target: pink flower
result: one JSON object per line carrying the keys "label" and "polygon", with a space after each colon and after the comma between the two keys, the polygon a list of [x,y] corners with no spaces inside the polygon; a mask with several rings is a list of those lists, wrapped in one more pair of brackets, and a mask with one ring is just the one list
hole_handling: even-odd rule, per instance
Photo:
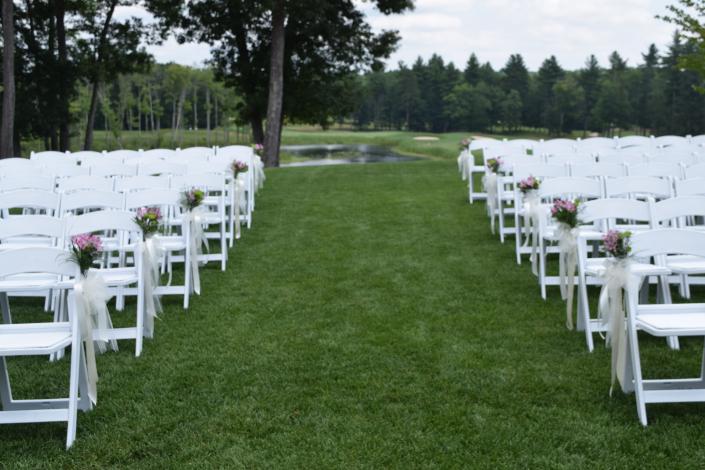
{"label": "pink flower", "polygon": [[71,238],[72,244],[77,247],[81,251],[93,251],[98,252],[102,250],[102,243],[101,238],[95,235],[88,233],[84,234],[76,235]]}

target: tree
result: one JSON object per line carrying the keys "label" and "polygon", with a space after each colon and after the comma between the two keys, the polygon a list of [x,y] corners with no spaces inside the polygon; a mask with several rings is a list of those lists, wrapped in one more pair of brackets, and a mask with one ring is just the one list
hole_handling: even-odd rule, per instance
{"label": "tree", "polygon": [[583,114],[582,118],[583,122],[583,135],[586,135],[588,128],[592,129],[590,118],[593,112],[599,98],[600,87],[600,83],[602,72],[596,57],[591,54],[586,61],[585,66],[579,73],[578,81],[584,92],[584,99]]}
{"label": "tree", "polygon": [[553,88],[554,100],[552,113],[554,125],[552,127],[560,133],[569,133],[574,129],[578,127],[583,113],[585,93],[575,77],[571,73],[555,84]]}
{"label": "tree", "polygon": [[98,108],[99,88],[107,76],[113,76],[119,73],[130,73],[145,67],[149,64],[149,56],[140,44],[144,31],[141,21],[135,18],[129,19],[119,22],[114,20],[115,9],[119,6],[128,6],[136,2],[121,0],[109,0],[105,2],[88,2],[84,13],[85,21],[83,29],[87,32],[87,37],[79,39],[78,43],[85,61],[84,68],[91,87],[91,96],[86,123],[83,149],[89,151],[92,147],[96,113]]}
{"label": "tree", "polygon": [[487,85],[483,83],[473,86],[463,81],[455,86],[449,94],[444,98],[446,116],[454,121],[459,128],[466,131],[477,130],[483,130],[487,128],[491,125],[490,117],[491,103],[487,96]]}
{"label": "tree", "polygon": [[465,81],[470,85],[477,85],[481,79],[481,75],[480,66],[477,56],[473,52],[467,62],[467,63],[463,73]]}
{"label": "tree", "polygon": [[[295,1],[282,1],[281,5],[285,13],[281,77],[273,76],[273,83],[280,83],[283,91],[282,116],[294,119],[313,114],[305,98],[319,94],[316,84],[333,84],[341,77],[354,71],[381,67],[380,59],[388,57],[398,42],[398,34],[394,31],[373,32],[358,4],[350,0],[299,0]],[[194,40],[210,44],[218,78],[235,89],[242,98],[241,114],[251,125],[254,140],[261,143],[264,139],[263,119],[265,108],[276,109],[278,104],[268,105],[273,39],[274,19],[272,6],[279,7],[278,0],[206,0],[198,2],[174,2],[170,0],[148,0],[145,5],[155,14],[165,35],[175,30],[179,41]],[[411,0],[375,0],[374,4],[383,15],[401,12],[413,6]],[[267,164],[278,165],[278,148],[273,148]],[[279,100],[279,96],[272,96],[272,100]],[[297,97],[296,101],[289,99],[293,96]]]}
{"label": "tree", "polygon": [[506,96],[501,105],[502,113],[502,121],[506,128],[512,131],[516,130],[520,126],[521,122],[523,105],[520,93],[516,90],[512,89]]}
{"label": "tree", "polygon": [[555,130],[556,121],[550,119],[555,116],[554,87],[566,74],[559,64],[555,56],[551,56],[543,62],[537,76],[537,88],[538,108],[543,125],[549,129],[553,128]]}
{"label": "tree", "polygon": [[14,31],[14,6],[12,0],[3,0],[2,7],[3,46],[2,75],[3,92],[2,105],[2,121],[0,131],[0,159],[14,156],[16,151],[14,143],[15,97],[15,79],[14,68],[15,54]]}
{"label": "tree", "polygon": [[519,53],[511,55],[502,71],[503,76],[501,81],[503,90],[507,93],[509,93],[513,90],[518,91],[521,100],[526,100],[529,90],[529,73],[523,58]]}

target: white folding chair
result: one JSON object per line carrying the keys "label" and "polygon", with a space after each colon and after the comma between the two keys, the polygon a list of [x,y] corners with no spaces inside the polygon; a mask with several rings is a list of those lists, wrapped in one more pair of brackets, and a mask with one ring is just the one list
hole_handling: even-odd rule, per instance
{"label": "white folding chair", "polygon": [[101,152],[85,150],[83,151],[79,151],[71,153],[71,157],[75,160],[76,163],[83,165],[85,161],[98,159],[104,156]]}
{"label": "white folding chair", "polygon": [[116,163],[121,162],[127,164],[134,160],[139,160],[142,155],[142,152],[135,150],[127,150],[121,149],[119,150],[105,152],[105,158],[109,159]]}
{"label": "white folding chair", "polygon": [[[10,324],[8,294],[18,289],[26,290],[37,286],[35,282],[22,280],[22,276],[26,275],[51,273],[57,278],[74,279],[78,276],[77,266],[69,260],[66,252],[56,248],[28,248],[0,252],[0,298],[5,324],[0,325],[0,399],[2,406],[0,413],[0,424],[54,422],[67,422],[66,449],[70,448],[76,438],[77,410],[89,411],[92,407],[90,398],[84,342],[79,324],[80,320],[73,292],[65,296],[68,314],[68,321],[46,323]],[[7,358],[21,356],[49,356],[63,351],[67,346],[71,348],[68,398],[40,399],[13,399]],[[45,284],[38,287],[44,290],[49,286]],[[58,288],[53,282],[49,287]]]}
{"label": "white folding chair", "polygon": [[570,163],[570,176],[577,177],[603,178],[604,177],[617,177],[626,176],[626,166],[620,163],[602,162],[596,163]]}
{"label": "white folding chair", "polygon": [[61,216],[74,215],[97,210],[123,210],[124,198],[122,194],[111,191],[91,190],[80,190],[67,193],[62,193],[60,203],[60,212]]}
{"label": "white folding chair", "polygon": [[538,247],[538,258],[539,264],[538,268],[539,282],[542,299],[546,299],[547,285],[560,285],[560,277],[547,275],[547,254],[557,252],[557,247],[551,246],[558,242],[557,227],[550,218],[548,209],[553,200],[560,198],[587,200],[596,199],[603,197],[603,188],[600,181],[589,178],[562,177],[543,180],[538,192],[539,199],[546,205],[545,216],[541,218],[539,226]]}
{"label": "white folding chair", "polygon": [[696,177],[682,180],[677,180],[675,183],[676,190],[675,193],[678,196],[684,196],[705,195],[705,177]]}
{"label": "white folding chair", "polygon": [[605,178],[605,197],[610,198],[617,197],[621,197],[645,199],[650,196],[656,199],[663,199],[672,197],[673,193],[673,185],[671,180],[667,178],[648,176],[628,176],[616,178]]}
{"label": "white folding chair", "polygon": [[148,164],[142,164],[138,165],[138,176],[145,176],[164,175],[168,176],[179,175],[185,175],[188,169],[186,165],[177,164],[165,161]]}
{"label": "white folding chair", "polygon": [[0,193],[21,190],[32,190],[53,191],[55,187],[55,179],[52,177],[38,174],[38,170],[36,167],[33,173],[21,174],[17,173],[5,178],[0,179]]}
{"label": "white folding chair", "polygon": [[[108,260],[106,267],[93,268],[98,275],[102,277],[110,293],[117,296],[116,305],[118,310],[122,310],[123,295],[133,295],[137,297],[136,308],[136,327],[114,328],[109,331],[97,332],[101,337],[118,340],[129,339],[135,339],[135,355],[140,356],[143,345],[143,336],[151,334],[144,329],[145,315],[145,301],[142,245],[142,231],[134,220],[134,214],[126,211],[106,210],[101,210],[74,216],[65,217],[65,239],[69,242],[73,236],[88,233],[99,233],[104,235],[104,251],[117,251],[119,263],[118,267],[111,267],[110,253],[105,253],[103,258]],[[128,266],[130,257],[133,262]]]}
{"label": "white folding chair", "polygon": [[[191,236],[189,224],[182,223],[183,219],[180,203],[180,194],[178,190],[153,188],[126,192],[125,197],[125,209],[133,213],[143,207],[158,207],[162,214],[163,219],[162,223],[168,232],[154,236],[164,251],[166,258],[166,263],[169,273],[169,284],[157,286],[156,295],[181,295],[183,299],[183,306],[186,310],[189,306],[190,295],[193,290],[193,276],[198,274],[192,272],[192,258],[190,238]],[[173,262],[184,262],[184,282],[181,286],[171,284]]]}
{"label": "white folding chair", "polygon": [[[636,395],[637,413],[642,425],[647,426],[646,404],[655,403],[705,402],[705,355],[701,366],[699,377],[691,379],[643,379],[638,332],[658,337],[705,336],[705,304],[699,303],[660,304],[650,305],[641,303],[639,289],[633,286],[627,289],[627,325],[628,357],[633,378],[633,387]],[[654,257],[660,265],[664,255],[681,255],[705,258],[705,233],[687,230],[673,229],[663,229],[635,234],[632,238],[632,248],[635,256],[646,258]],[[631,388],[627,383],[627,392]]]}
{"label": "white folding chair", "polygon": [[635,136],[618,137],[618,144],[619,148],[632,147],[636,146],[643,147],[650,147],[654,146],[654,138],[645,136]]}
{"label": "white folding chair", "polygon": [[216,226],[217,230],[205,232],[206,239],[220,239],[220,253],[204,253],[199,256],[199,261],[221,261],[221,271],[225,271],[228,255],[227,232],[227,218],[225,208],[225,200],[226,190],[225,175],[217,173],[202,173],[172,177],[172,188],[180,192],[193,188],[202,189],[206,195],[203,202],[204,211],[202,215],[203,225],[209,227]]}
{"label": "white folding chair", "polygon": [[628,165],[627,170],[628,176],[645,176],[678,179],[682,179],[683,173],[683,167],[678,163],[651,162],[649,163],[634,165]]}
{"label": "white folding chair", "polygon": [[160,158],[158,159],[168,160],[176,155],[176,150],[172,149],[166,149],[159,148],[155,149],[143,150],[142,153],[143,158],[147,159]]}
{"label": "white folding chair", "polygon": [[30,160],[34,162],[38,163],[42,165],[49,163],[67,163],[76,164],[76,160],[74,156],[69,152],[50,151],[46,151],[36,152],[32,151],[30,154]]}
{"label": "white folding chair", "polygon": [[190,147],[182,149],[181,148],[177,149],[176,154],[176,158],[182,159],[184,158],[200,160],[206,160],[211,157],[215,155],[215,147],[197,147]]}

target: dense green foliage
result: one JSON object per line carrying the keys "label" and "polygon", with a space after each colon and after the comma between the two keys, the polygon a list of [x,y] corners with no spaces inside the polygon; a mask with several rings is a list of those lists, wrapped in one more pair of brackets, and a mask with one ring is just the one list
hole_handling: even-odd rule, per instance
{"label": "dense green foliage", "polygon": [[[135,359],[127,341],[118,352],[99,356],[99,402],[94,412],[79,415],[78,440],[69,453],[64,450],[65,424],[2,425],[0,463],[11,468],[137,467],[142,468],[218,467],[223,468],[574,468],[695,468],[705,464],[703,405],[695,404],[649,406],[650,427],[638,424],[633,394],[608,396],[611,354],[601,345],[588,354],[581,334],[564,330],[564,308],[556,288],[545,303],[527,264],[515,266],[513,244],[501,245],[490,233],[484,205],[469,206],[453,161],[424,161],[415,163],[271,170],[257,206],[254,225],[235,249],[226,274],[212,265],[203,270],[204,295],[193,300],[191,310],[183,312],[177,299],[168,299],[153,341],[148,341],[142,358]],[[51,365],[44,357],[10,360],[9,365],[18,398],[34,392],[65,393],[67,361]],[[683,340],[681,352],[667,350],[664,340],[644,340],[642,349],[648,374],[698,374],[703,339]],[[17,306],[18,320],[48,319]],[[125,314],[113,314],[114,321],[125,324]]]}
{"label": "dense green foliage", "polygon": [[481,64],[473,53],[462,71],[435,54],[426,63],[420,58],[410,67],[400,63],[398,70],[371,73],[361,78],[358,87],[351,92],[358,95],[354,121],[360,128],[399,129],[434,132],[496,130],[514,131],[522,127],[545,129],[552,134],[566,134],[576,130],[607,134],[627,130],[657,134],[699,134],[705,132],[705,97],[695,90],[703,82],[696,72],[684,70],[680,59],[698,49],[695,43],[683,40],[677,33],[667,50],[661,55],[653,44],[643,56],[643,63],[630,67],[616,51],[610,56],[608,66],[602,69],[594,56],[589,57],[584,68],[577,71],[564,70],[554,55],[545,60],[537,72],[529,72],[520,54],[512,55],[501,70],[495,71],[489,63]]}

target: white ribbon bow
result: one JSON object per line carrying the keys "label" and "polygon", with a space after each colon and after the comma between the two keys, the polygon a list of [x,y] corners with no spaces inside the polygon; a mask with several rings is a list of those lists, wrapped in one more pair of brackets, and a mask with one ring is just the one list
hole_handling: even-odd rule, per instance
{"label": "white ribbon bow", "polygon": [[255,165],[255,171],[254,175],[256,191],[260,189],[264,186],[264,181],[266,180],[266,176],[264,170],[264,165],[260,157],[256,156],[254,160]]}
{"label": "white ribbon bow", "polygon": [[560,286],[562,299],[566,301],[566,327],[570,330],[574,329],[573,322],[573,307],[575,276],[575,272],[577,265],[577,237],[579,232],[579,228],[573,228],[563,223],[559,223],[556,232],[559,242],[559,264]]}
{"label": "white ribbon bow", "polygon": [[204,215],[204,208],[201,206],[185,213],[183,217],[183,222],[190,232],[190,266],[186,269],[191,269],[192,283],[191,291],[200,295],[201,290],[199,270],[199,256],[203,253],[202,246],[205,246],[206,250],[209,249],[207,240],[204,233],[203,224],[205,219]]}
{"label": "white ribbon bow", "polygon": [[232,183],[232,189],[234,196],[234,211],[236,238],[238,240],[241,236],[241,228],[240,213],[246,209],[245,204],[245,183],[243,179],[239,178],[239,176],[234,176]]}
{"label": "white ribbon bow", "polygon": [[462,181],[468,180],[470,175],[469,168],[470,163],[469,160],[469,150],[464,150],[460,152],[458,159],[458,167],[462,177]]}
{"label": "white ribbon bow", "polygon": [[156,236],[150,236],[142,244],[143,262],[142,266],[144,282],[145,310],[144,327],[148,337],[153,337],[154,327],[154,319],[162,312],[162,308],[159,296],[155,294],[156,290],[159,285],[160,273],[160,266],[164,251],[163,247]]}
{"label": "white ribbon bow", "polygon": [[530,190],[524,197],[523,219],[524,223],[524,235],[525,239],[523,247],[527,247],[531,243],[531,254],[530,259],[532,266],[532,272],[538,276],[538,268],[537,264],[538,258],[537,254],[538,246],[540,218],[542,214],[542,209],[539,196],[536,190]]}
{"label": "white ribbon bow", "polygon": [[631,264],[629,259],[611,259],[606,261],[605,271],[601,275],[604,281],[599,298],[599,312],[598,316],[603,325],[607,325],[606,343],[611,349],[611,382],[609,394],[612,395],[615,381],[619,381],[622,389],[625,393],[633,390],[632,375],[627,348],[627,339],[625,323],[625,314],[623,298],[623,289],[627,289],[630,285],[637,286],[640,280],[630,272]]}
{"label": "white ribbon bow", "polygon": [[497,210],[497,193],[498,185],[497,187],[498,179],[497,174],[490,172],[484,175],[482,179],[483,185],[487,194],[487,208],[488,214],[491,219],[491,228],[493,235],[495,232],[495,214]]}
{"label": "white ribbon bow", "polygon": [[[112,324],[107,307],[107,302],[110,298],[105,283],[101,277],[90,269],[87,275],[82,277],[74,286],[78,321],[85,347],[87,372],[88,394],[91,403],[97,404],[97,384],[98,378],[95,354],[95,344],[101,354],[106,351],[108,341],[113,350],[117,350],[117,342],[114,337],[106,339],[103,335],[112,336]],[[93,334],[95,328],[102,334],[100,338],[94,341]]]}

